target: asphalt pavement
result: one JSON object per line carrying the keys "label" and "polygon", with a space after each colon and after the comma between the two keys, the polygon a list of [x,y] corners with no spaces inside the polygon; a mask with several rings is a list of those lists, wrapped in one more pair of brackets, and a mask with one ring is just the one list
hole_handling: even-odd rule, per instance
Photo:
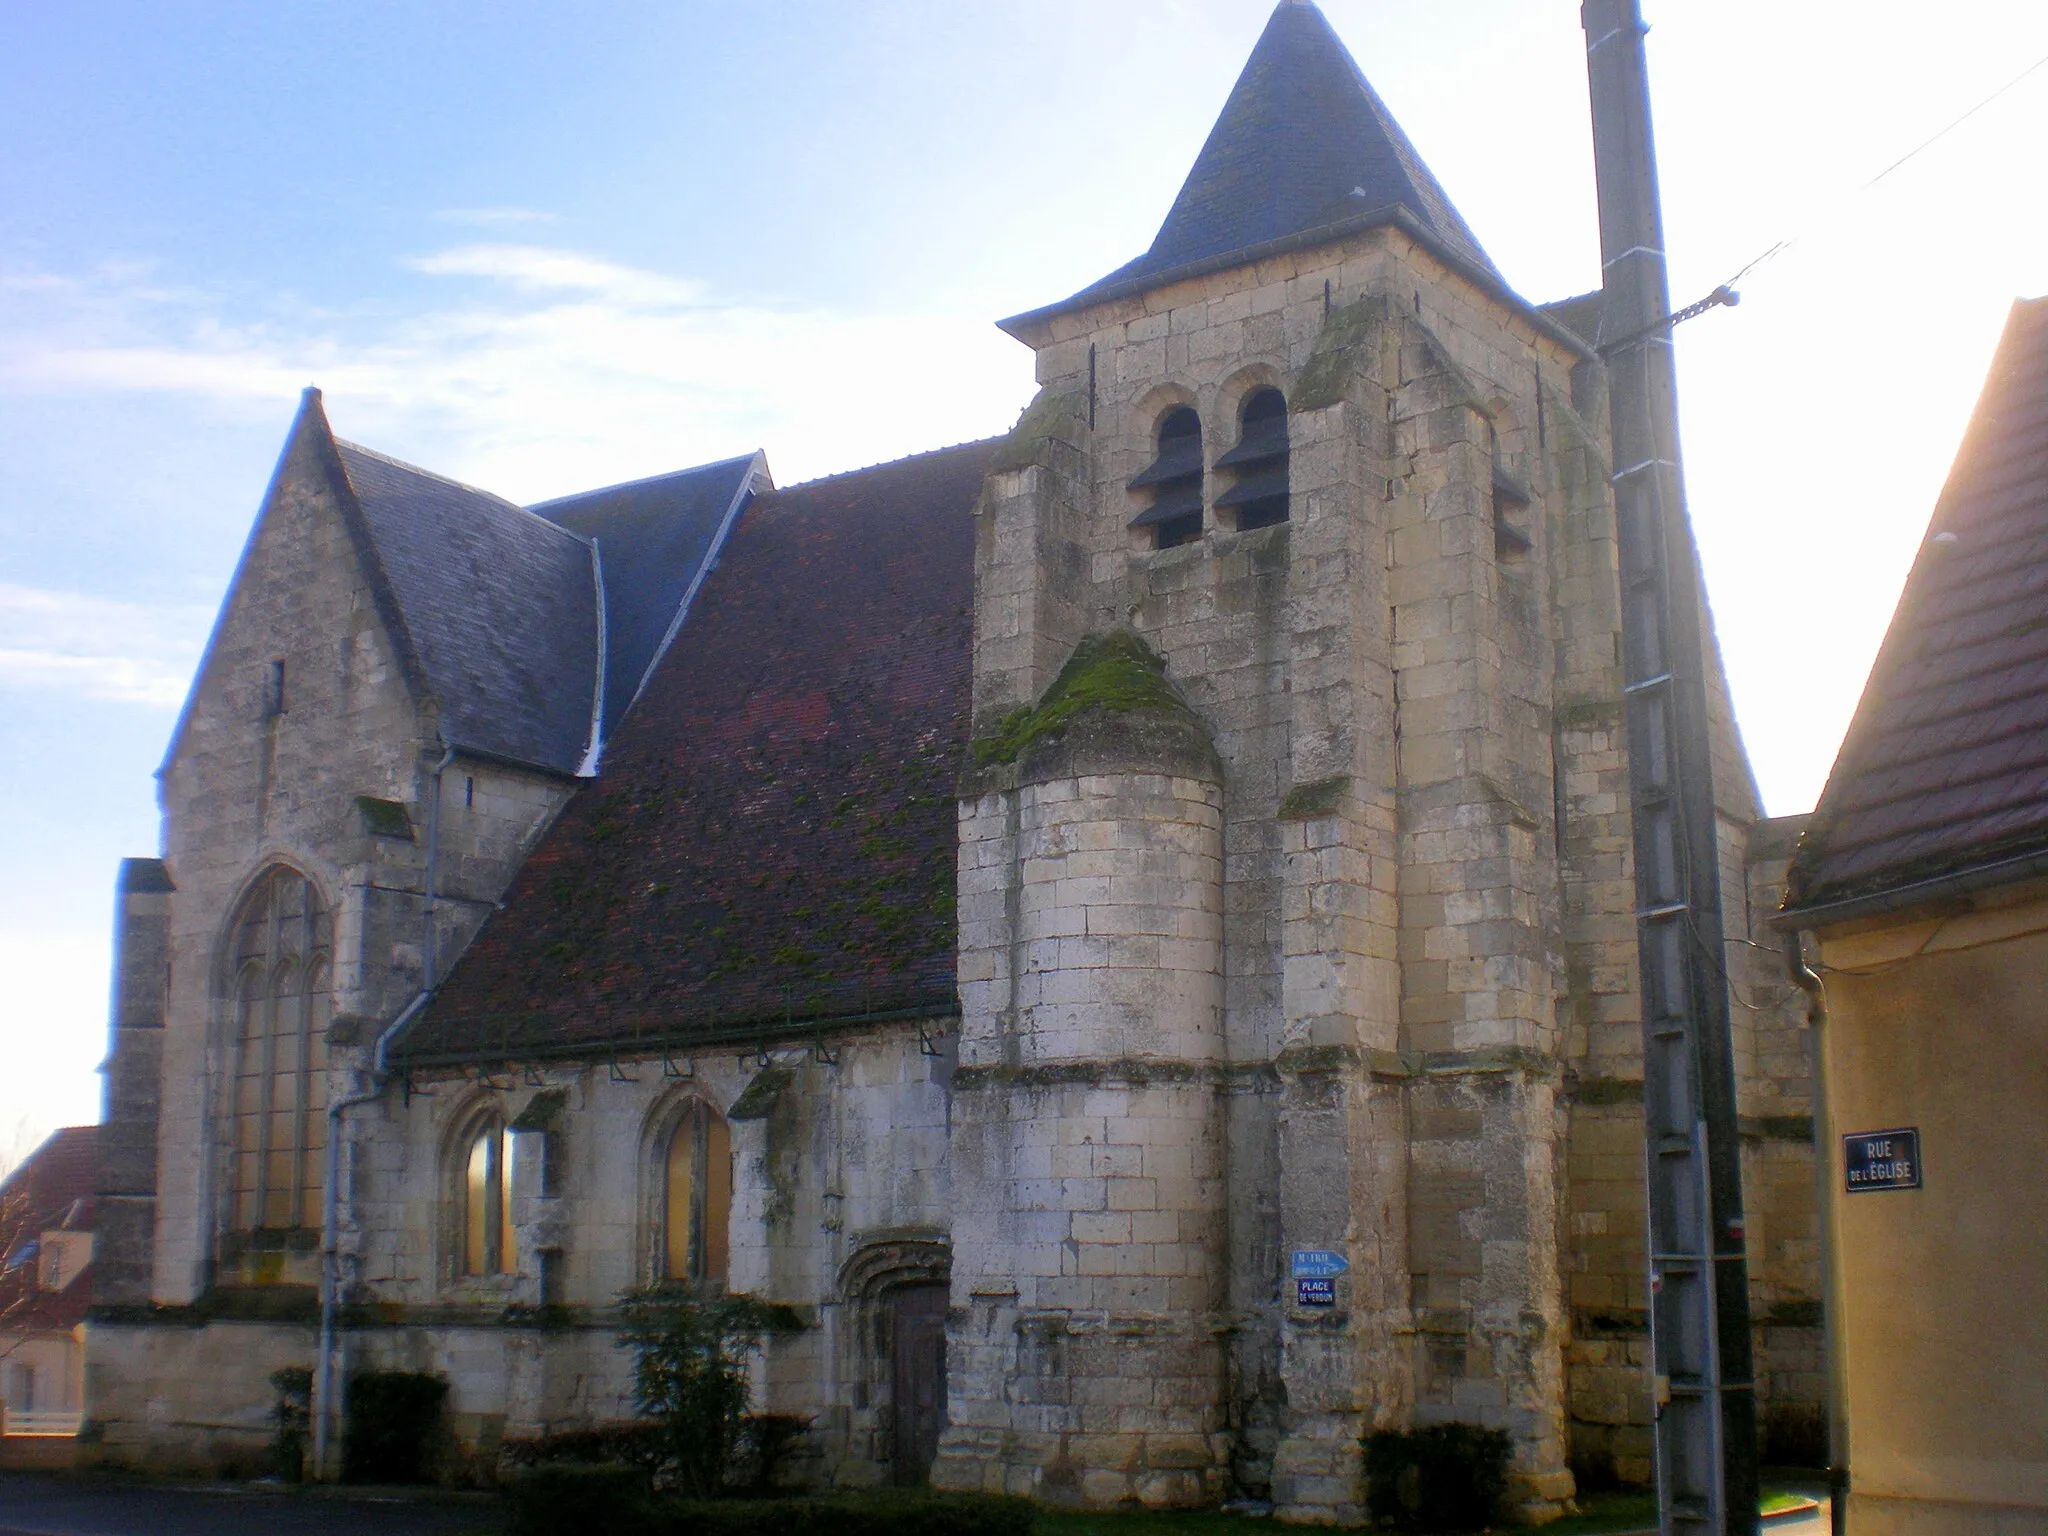
{"label": "asphalt pavement", "polygon": [[424,1498],[401,1494],[310,1492],[266,1484],[182,1486],[107,1481],[25,1473],[0,1473],[0,1536],[496,1536],[503,1528],[499,1505],[488,1496]]}

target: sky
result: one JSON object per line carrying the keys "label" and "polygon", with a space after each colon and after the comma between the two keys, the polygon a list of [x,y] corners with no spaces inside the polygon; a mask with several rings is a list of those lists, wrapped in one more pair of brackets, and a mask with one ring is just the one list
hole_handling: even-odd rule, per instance
{"label": "sky", "polygon": [[[990,322],[1073,292],[1146,248],[1266,19],[1269,0],[432,0],[0,0],[0,561],[0,1004],[0,1163],[57,1125],[97,1118],[115,865],[159,847],[153,773],[303,386],[318,383],[341,435],[525,502],[763,448],[782,484],[1006,430],[1031,393],[1030,355]],[[1674,301],[1699,297],[1781,239],[1793,244],[1740,282],[1742,299],[1677,331],[1690,501],[1741,725],[1772,814],[1811,809],[1845,728],[2013,298],[2048,293],[2048,204],[2037,191],[2048,104],[2043,68],[1867,191],[1886,167],[2048,54],[2048,9],[2031,0],[1645,0]],[[1324,10],[1514,287],[1537,302],[1596,287],[1598,262],[1583,47],[1574,0],[1323,0]]]}

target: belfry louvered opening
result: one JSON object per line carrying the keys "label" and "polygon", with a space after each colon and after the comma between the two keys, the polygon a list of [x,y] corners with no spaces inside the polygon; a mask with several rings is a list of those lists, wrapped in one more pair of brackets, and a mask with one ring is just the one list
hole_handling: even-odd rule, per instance
{"label": "belfry louvered opening", "polygon": [[1234,484],[1216,499],[1219,510],[1229,510],[1239,531],[1271,526],[1289,519],[1289,450],[1286,401],[1278,389],[1263,386],[1247,396],[1240,413],[1240,432],[1237,444],[1217,460],[1217,468],[1232,472]]}
{"label": "belfry louvered opening", "polygon": [[1127,483],[1131,492],[1152,492],[1151,504],[1129,526],[1153,531],[1156,548],[1164,549],[1198,540],[1203,533],[1203,450],[1200,420],[1194,409],[1183,405],[1167,411],[1157,429],[1157,454],[1153,462]]}

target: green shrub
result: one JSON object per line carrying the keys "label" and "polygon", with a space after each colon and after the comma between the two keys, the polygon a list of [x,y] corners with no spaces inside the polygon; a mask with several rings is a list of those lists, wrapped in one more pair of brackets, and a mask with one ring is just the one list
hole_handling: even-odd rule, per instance
{"label": "green shrub", "polygon": [[727,1485],[765,1496],[774,1489],[779,1469],[800,1444],[812,1421],[806,1416],[786,1414],[753,1414],[741,1421],[734,1460],[727,1473]]}
{"label": "green shrub", "polygon": [[653,1530],[647,1469],[629,1464],[556,1462],[531,1467],[507,1481],[505,1492],[512,1536],[643,1536]]}
{"label": "green shrub", "polygon": [[272,1459],[276,1475],[284,1481],[294,1483],[303,1481],[311,1415],[312,1373],[308,1367],[286,1367],[270,1374],[270,1382],[278,1395],[270,1415],[275,1426],[272,1444]]}
{"label": "green shrub", "polygon": [[353,1376],[348,1383],[343,1444],[343,1480],[358,1483],[417,1483],[428,1479],[440,1440],[441,1412],[449,1388],[446,1379],[435,1374],[401,1371],[366,1371]]}
{"label": "green shrub", "polygon": [[1405,1431],[1379,1430],[1364,1437],[1367,1510],[1373,1524],[1404,1531],[1473,1531],[1485,1528],[1503,1519],[1513,1444],[1505,1431],[1462,1423],[1442,1423]]}
{"label": "green shrub", "polygon": [[667,1459],[667,1435],[661,1425],[642,1421],[604,1423],[590,1428],[560,1431],[535,1437],[507,1437],[500,1446],[500,1456],[515,1469],[557,1464],[589,1465],[604,1463],[625,1464],[641,1468],[651,1476],[660,1473]]}
{"label": "green shrub", "polygon": [[635,1351],[635,1400],[640,1413],[662,1427],[665,1440],[664,1469],[681,1493],[698,1498],[714,1496],[724,1488],[735,1459],[750,1400],[745,1363],[769,1331],[792,1331],[799,1326],[792,1309],[741,1295],[704,1297],[685,1285],[667,1284],[628,1293],[622,1298],[620,1344]]}
{"label": "green shrub", "polygon": [[658,1506],[654,1528],[658,1536],[1030,1536],[1034,1523],[1034,1508],[1024,1500],[983,1496],[906,1492],[852,1495],[813,1499],[740,1499],[716,1501],[678,1501]]}

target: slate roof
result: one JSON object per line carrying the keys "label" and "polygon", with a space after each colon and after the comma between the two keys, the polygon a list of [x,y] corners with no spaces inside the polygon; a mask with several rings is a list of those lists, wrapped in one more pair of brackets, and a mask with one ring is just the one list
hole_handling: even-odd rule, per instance
{"label": "slate roof", "polygon": [[1837,761],[1793,863],[1787,909],[1810,909],[1984,871],[2048,849],[2048,297],[2014,305],[1982,394]]}
{"label": "slate roof", "polygon": [[98,1166],[98,1126],[80,1126],[57,1129],[0,1184],[0,1330],[68,1330],[83,1321],[90,1306],[92,1286],[86,1278],[90,1266],[71,1277],[61,1291],[44,1291],[37,1284],[37,1259],[42,1231],[64,1228],[90,1230]]}
{"label": "slate roof", "polygon": [[756,475],[766,484],[766,459],[758,453],[653,478],[640,480],[533,505],[529,510],[597,545],[605,598],[605,661],[604,734],[614,732],[672,634],[719,543]]}
{"label": "slate roof", "polygon": [[1499,285],[1499,272],[1319,9],[1309,0],[1280,0],[1152,245],[1145,254],[1062,302],[1003,323],[1008,330],[1057,313],[1391,222],[1400,222],[1454,263]]}
{"label": "slate roof", "polygon": [[575,774],[590,748],[599,674],[596,573],[588,541],[508,501],[337,439],[333,445],[356,505],[375,575],[385,583],[396,611],[386,617],[423,686],[440,700],[442,738],[452,747],[567,774]]}
{"label": "slate roof", "polygon": [[701,1041],[761,1038],[825,1021],[949,1013],[955,1009],[955,786],[968,735],[974,504],[994,444],[980,442],[758,496],[745,507],[677,640],[609,749],[600,780],[579,792],[528,860],[505,898],[395,1054],[410,1065],[594,1055]]}

